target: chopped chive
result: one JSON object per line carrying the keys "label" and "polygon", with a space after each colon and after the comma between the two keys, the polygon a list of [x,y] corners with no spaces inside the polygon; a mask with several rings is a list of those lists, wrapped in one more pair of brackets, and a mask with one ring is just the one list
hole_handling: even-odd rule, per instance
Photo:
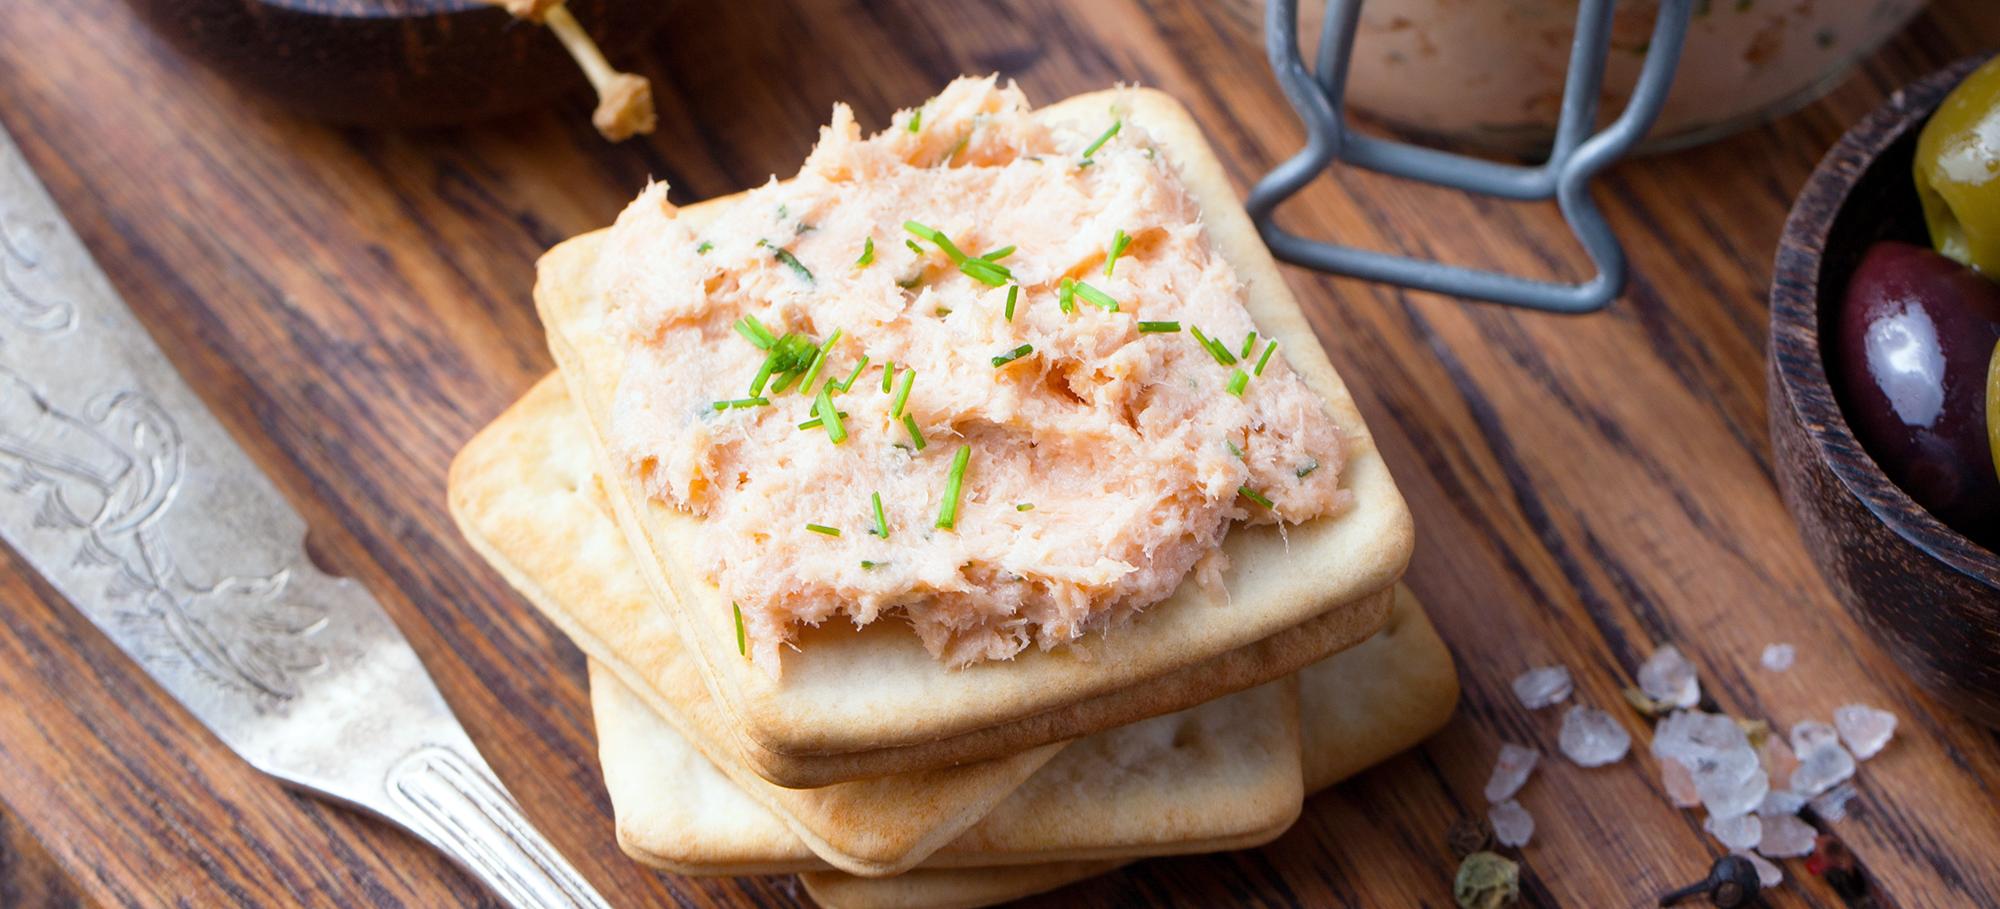
{"label": "chopped chive", "polygon": [[920,132],[923,112],[923,108],[919,107],[913,111],[912,115],[908,123],[907,130],[912,133]]}
{"label": "chopped chive", "polygon": [[865,354],[845,381],[836,384],[829,380],[830,384],[834,384],[837,390],[843,393],[847,392],[869,364],[870,358]]}
{"label": "chopped chive", "polygon": [[1007,257],[1016,251],[1017,247],[1014,245],[1009,245],[990,251],[977,257],[980,259],[992,262],[996,262]]}
{"label": "chopped chive", "polygon": [[1239,398],[1243,396],[1249,377],[1241,368],[1233,369],[1225,390],[1230,394]]}
{"label": "chopped chive", "polygon": [[1082,162],[1086,164],[1091,161],[1093,155],[1119,132],[1122,126],[1122,119],[1115,119],[1110,127],[1088,146],[1084,150],[1081,156]]}
{"label": "chopped chive", "polygon": [[773,255],[775,259],[785,265],[809,284],[816,282],[812,272],[789,251],[780,247],[774,247]]}
{"label": "chopped chive", "polygon": [[1265,348],[1260,358],[1253,371],[1255,375],[1260,376],[1278,345],[1276,340],[1272,340]]}
{"label": "chopped chive", "polygon": [[865,570],[871,570],[878,567],[884,563],[867,560],[860,560],[860,566]]}
{"label": "chopped chive", "polygon": [[706,254],[714,248],[712,242],[704,240],[696,247],[697,254]]}
{"label": "chopped chive", "polygon": [[830,356],[832,350],[844,334],[841,329],[835,329],[825,342],[821,345],[806,372],[800,386],[800,394],[811,394],[813,385]]}
{"label": "chopped chive", "polygon": [[766,356],[749,387],[749,396],[754,397],[761,396],[774,368],[778,358],[775,351]]}
{"label": "chopped chive", "polygon": [[1074,284],[1074,293],[1089,302],[1100,307],[1106,311],[1115,313],[1119,311],[1119,305],[1116,300],[1103,292],[1084,282],[1079,281]]}
{"label": "chopped chive", "polygon": [[1006,321],[1011,321],[1014,315],[1016,303],[1019,295],[1020,288],[1018,284],[1010,286],[1004,308],[1004,316]]}
{"label": "chopped chive", "polygon": [[745,313],[734,325],[735,330],[760,350],[768,350],[779,340],[753,315]]}
{"label": "chopped chive", "polygon": [[720,411],[731,409],[741,409],[767,405],[771,402],[766,398],[759,396],[753,396],[739,399],[714,401],[712,405],[714,410]]}
{"label": "chopped chive", "polygon": [[832,443],[839,446],[846,439],[847,435],[839,413],[833,406],[829,389],[823,385],[815,399],[815,410],[818,417],[822,422]]}
{"label": "chopped chive", "polygon": [[881,383],[881,391],[885,394],[891,393],[892,382],[897,370],[896,365],[892,359],[884,364],[884,370]]}
{"label": "chopped chive", "polygon": [[1304,466],[1295,470],[1296,478],[1303,479],[1317,469],[1320,465],[1316,459],[1309,459],[1309,462]]}
{"label": "chopped chive", "polygon": [[907,413],[901,418],[903,424],[911,438],[917,452],[921,452],[926,446],[926,441],[912,415]]}
{"label": "chopped chive", "polygon": [[1245,497],[1267,509],[1275,509],[1271,500],[1261,493],[1245,485],[1246,486],[1240,486],[1238,492]]}
{"label": "chopped chive", "polygon": [[907,231],[938,246],[954,263],[963,263],[969,258],[943,233],[913,220],[907,220],[903,226]]}
{"label": "chopped chive", "polygon": [[795,372],[786,372],[779,375],[777,384],[770,389],[770,394],[779,394],[785,391],[802,373],[794,371]]}
{"label": "chopped chive", "polygon": [[806,523],[805,527],[808,531],[823,535],[835,537],[841,537],[841,532],[838,528],[812,523]]}
{"label": "chopped chive", "polygon": [[1123,229],[1118,229],[1115,234],[1107,256],[1104,272],[1107,278],[1112,276],[1115,263],[1127,248],[1132,238]]}
{"label": "chopped chive", "polygon": [[875,524],[874,534],[885,540],[889,537],[889,531],[879,491],[871,493],[873,513]]}
{"label": "chopped chive", "polygon": [[913,368],[909,368],[905,373],[892,402],[891,414],[892,418],[899,418],[903,416],[906,403],[909,396],[916,372]]}
{"label": "chopped chive", "polygon": [[1002,265],[983,259],[964,259],[959,264],[960,271],[970,277],[992,287],[1002,286],[1012,279],[1012,271]]}
{"label": "chopped chive", "polygon": [[1016,512],[1026,512],[1034,510],[1035,506],[1033,503],[1019,503],[1015,505]]}
{"label": "chopped chive", "polygon": [[813,359],[817,354],[817,345],[809,338],[799,333],[788,333],[777,341],[771,351],[774,358],[773,373],[800,373],[810,366]]}
{"label": "chopped chive", "polygon": [[732,602],[736,635],[740,655],[747,656],[747,636],[739,604]]}
{"label": "chopped chive", "polygon": [[1237,356],[1241,359],[1247,360],[1250,356],[1255,347],[1258,336],[1256,330],[1251,330],[1246,336],[1240,350]]}
{"label": "chopped chive", "polygon": [[1181,331],[1182,327],[1178,321],[1140,321],[1137,326],[1140,333],[1172,333]]}
{"label": "chopped chive", "polygon": [[1075,283],[1072,278],[1064,277],[1058,287],[1058,304],[1061,311],[1066,314],[1074,313],[1074,297]]}
{"label": "chopped chive", "polygon": [[1002,367],[1031,353],[1033,349],[1031,344],[1024,343],[1006,353],[990,358],[994,368]]}
{"label": "chopped chive", "polygon": [[[796,424],[799,430],[808,430],[821,428],[825,422],[818,416],[814,416],[807,420]],[[846,411],[838,411],[838,416],[845,420],[849,415]]]}
{"label": "chopped chive", "polygon": [[954,529],[959,502],[961,496],[964,474],[969,463],[970,451],[969,445],[962,445],[955,454],[948,476],[944,497],[935,526],[941,529]]}
{"label": "chopped chive", "polygon": [[920,257],[925,256],[927,252],[913,240],[905,239],[906,247]]}
{"label": "chopped chive", "polygon": [[1189,329],[1194,337],[1211,355],[1220,365],[1228,366],[1236,364],[1236,358],[1218,342],[1210,338],[1201,332],[1198,327],[1190,325]]}
{"label": "chopped chive", "polygon": [[1245,459],[1245,452],[1240,448],[1231,440],[1225,440],[1226,445],[1231,454],[1239,459]]}
{"label": "chopped chive", "polygon": [[864,250],[856,261],[856,267],[866,267],[873,263],[875,256],[874,244],[871,237],[864,238]]}

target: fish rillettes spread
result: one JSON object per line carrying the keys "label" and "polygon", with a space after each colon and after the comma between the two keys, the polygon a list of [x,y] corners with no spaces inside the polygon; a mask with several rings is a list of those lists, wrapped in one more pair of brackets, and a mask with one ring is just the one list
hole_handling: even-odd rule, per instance
{"label": "fish rillettes spread", "polygon": [[704,521],[697,565],[737,605],[746,650],[771,672],[799,626],[845,616],[860,626],[900,613],[934,656],[954,665],[1011,657],[1032,643],[1047,649],[1114,626],[1171,594],[1191,572],[1214,584],[1231,522],[1301,522],[1342,510],[1343,436],[1322,402],[1289,368],[1273,341],[1255,333],[1237,274],[1212,244],[1193,197],[1142,127],[1107,109],[1101,123],[1065,127],[1038,121],[1017,88],[965,78],[869,138],[840,105],[796,179],[754,189],[699,229],[678,219],[662,185],[648,188],[612,227],[592,279],[612,307],[627,351],[606,440],[615,462],[635,472],[647,493]]}

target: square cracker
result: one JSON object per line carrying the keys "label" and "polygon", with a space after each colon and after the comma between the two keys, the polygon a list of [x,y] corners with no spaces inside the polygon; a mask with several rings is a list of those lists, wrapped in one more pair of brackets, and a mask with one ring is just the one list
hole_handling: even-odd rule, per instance
{"label": "square cracker", "polygon": [[[993,866],[1217,851],[1259,845],[1281,834],[1296,819],[1303,797],[1296,680],[1288,677],[1180,712],[1101,732],[1071,744],[973,826],[923,860],[921,867]],[[601,761],[615,816],[619,846],[636,860],[683,874],[723,875],[828,869],[776,816],[733,788],[722,773],[601,665],[592,663],[592,689]],[[858,823],[870,822],[873,811],[857,814]]]}
{"label": "square cracker", "polygon": [[[447,481],[450,511],[473,548],[593,660],[664,718],[706,758],[688,762],[725,771],[737,790],[784,821],[792,847],[802,843],[833,867],[859,874],[884,874],[908,868],[981,818],[1062,747],[1057,743],[986,762],[805,790],[781,789],[746,768],[726,718],[713,702],[692,656],[637,570],[598,479],[582,419],[557,376],[549,376],[466,445],[455,459]],[[733,862],[725,854],[688,853],[688,863],[731,867],[752,874],[760,867]],[[764,849],[767,864],[778,854]]]}
{"label": "square cracker", "polygon": [[[1331,786],[1421,741],[1446,723],[1456,705],[1459,689],[1453,660],[1413,595],[1399,585],[1395,610],[1385,628],[1370,640],[1301,671],[1301,727],[1306,790],[1311,793]],[[834,872],[814,872],[800,875],[807,891],[823,909],[975,909],[1051,890],[1122,867],[1126,859],[1053,863],[1015,868],[921,868],[894,878],[870,879]]]}
{"label": "square cracker", "polygon": [[[625,353],[604,301],[589,289],[602,231],[565,241],[540,261],[535,297],[555,358],[592,427],[591,436],[609,473],[613,504],[645,574],[696,654],[710,689],[741,735],[743,752],[760,774],[792,786],[985,759],[1167,713],[1281,676],[1372,635],[1387,614],[1387,590],[1405,568],[1414,538],[1409,513],[1358,412],[1240,205],[1219,163],[1184,108],[1158,91],[1132,90],[1083,94],[1036,112],[1048,121],[1099,122],[1115,100],[1154,137],[1199,204],[1211,239],[1248,287],[1246,305],[1263,336],[1278,338],[1289,363],[1324,401],[1351,446],[1344,482],[1356,504],[1342,514],[1289,528],[1236,527],[1223,545],[1231,564],[1223,592],[1188,583],[1124,627],[1072,647],[954,670],[931,658],[908,629],[883,621],[858,630],[834,623],[805,632],[777,678],[739,655],[730,603],[690,558],[703,522],[645,494],[631,472],[609,459],[602,435]],[[715,211],[697,204],[679,215],[699,222]],[[1235,664],[1204,666],[1233,653],[1244,655]]]}

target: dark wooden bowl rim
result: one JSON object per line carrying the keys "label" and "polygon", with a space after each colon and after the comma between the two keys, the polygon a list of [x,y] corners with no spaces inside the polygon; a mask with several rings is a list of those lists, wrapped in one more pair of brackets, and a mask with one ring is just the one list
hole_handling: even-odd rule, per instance
{"label": "dark wooden bowl rim", "polygon": [[[1793,417],[1805,427],[1822,462],[1865,507],[1900,536],[1938,560],[1996,590],[2000,590],[2000,557],[1942,523],[1891,481],[1853,435],[1831,387],[1820,342],[1820,299],[1822,260],[1829,234],[1856,183],[1868,175],[1871,163],[1909,131],[1920,128],[1947,92],[1988,58],[1985,54],[1959,61],[1904,88],[1851,129],[1821,161],[1798,196],[1781,236],[1774,277],[1770,331],[1776,370]],[[1859,166],[1843,167],[1840,162],[1857,162]]]}

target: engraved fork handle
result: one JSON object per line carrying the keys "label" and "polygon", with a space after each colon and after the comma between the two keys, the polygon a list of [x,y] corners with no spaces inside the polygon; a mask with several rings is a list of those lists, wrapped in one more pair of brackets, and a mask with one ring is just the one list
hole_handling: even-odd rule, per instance
{"label": "engraved fork handle", "polygon": [[389,798],[405,815],[397,819],[485,883],[514,909],[610,909],[607,903],[532,825],[482,760],[442,745],[427,745],[411,753],[392,768],[386,781]]}

